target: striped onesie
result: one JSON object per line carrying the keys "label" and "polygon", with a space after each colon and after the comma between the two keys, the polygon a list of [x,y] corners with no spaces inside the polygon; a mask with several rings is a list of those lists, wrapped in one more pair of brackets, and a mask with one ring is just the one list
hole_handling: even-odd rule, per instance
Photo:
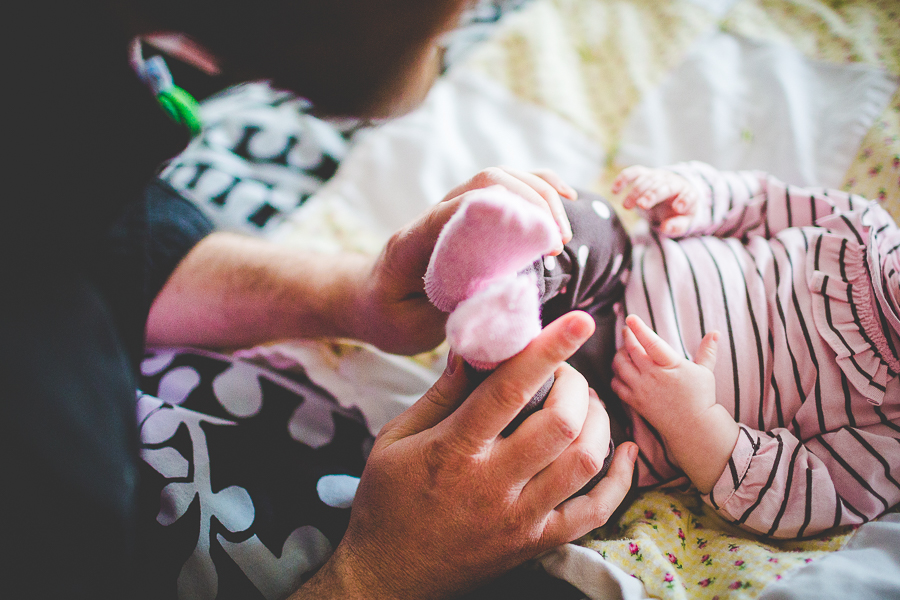
{"label": "striped onesie", "polygon": [[[705,499],[722,517],[766,536],[802,538],[838,525],[858,524],[870,520],[900,502],[900,236],[896,223],[880,206],[861,197],[834,190],[797,188],[759,172],[722,173],[703,163],[693,162],[669,167],[695,184],[703,197],[689,234],[672,240],[653,233],[635,240],[631,273],[622,302],[618,332],[627,314],[637,314],[677,351],[690,358],[706,332],[716,329],[721,332],[715,369],[716,401],[730,411],[742,429],[726,470]],[[632,436],[641,449],[638,461],[638,486],[649,487],[673,481],[684,475],[670,460],[657,432],[630,408]]]}

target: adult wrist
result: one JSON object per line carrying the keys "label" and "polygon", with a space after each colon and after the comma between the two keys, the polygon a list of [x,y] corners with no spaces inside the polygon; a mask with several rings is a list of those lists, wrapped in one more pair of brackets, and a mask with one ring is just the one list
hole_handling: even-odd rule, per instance
{"label": "adult wrist", "polygon": [[342,542],[326,564],[295,594],[289,600],[335,599],[346,600],[389,600],[410,599],[416,595],[398,592],[391,587],[392,582],[378,576],[346,543]]}
{"label": "adult wrist", "polygon": [[317,573],[287,600],[323,600],[327,599],[342,600],[362,600],[373,597],[371,589],[367,591],[365,585],[355,577],[355,571],[343,558],[339,548],[325,564],[319,569]]}
{"label": "adult wrist", "polygon": [[373,320],[378,319],[378,315],[373,314],[374,299],[377,293],[373,271],[373,258],[362,255],[354,255],[348,258],[347,269],[343,278],[343,295],[341,299],[331,305],[340,308],[331,314],[338,337],[356,340],[368,343],[375,343],[372,338]]}

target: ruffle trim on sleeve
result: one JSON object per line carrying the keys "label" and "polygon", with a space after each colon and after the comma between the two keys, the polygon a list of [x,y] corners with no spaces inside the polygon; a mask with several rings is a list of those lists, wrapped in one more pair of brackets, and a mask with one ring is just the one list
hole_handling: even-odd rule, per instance
{"label": "ruffle trim on sleeve", "polygon": [[808,279],[814,320],[819,333],[835,352],[838,365],[854,387],[874,405],[881,405],[888,382],[900,372],[900,361],[892,354],[880,322],[874,303],[873,288],[867,269],[867,247],[857,242],[857,237],[823,232],[811,240],[807,266]]}
{"label": "ruffle trim on sleeve", "polygon": [[740,515],[732,515],[730,510],[726,508],[741,486],[750,468],[751,463],[760,448],[760,441],[757,434],[744,425],[740,424],[741,431],[732,454],[725,469],[709,494],[703,495],[704,500],[718,511],[725,511],[732,519],[736,519]]}

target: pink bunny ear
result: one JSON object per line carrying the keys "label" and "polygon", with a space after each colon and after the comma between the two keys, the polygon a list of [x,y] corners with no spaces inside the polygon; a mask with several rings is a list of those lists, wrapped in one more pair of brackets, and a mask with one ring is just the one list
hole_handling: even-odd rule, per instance
{"label": "pink bunny ear", "polygon": [[425,276],[425,290],[430,301],[442,311],[451,312],[460,302],[469,298],[498,278],[510,277],[562,243],[558,228],[549,214],[499,185],[467,193],[471,196],[447,223],[439,236]]}
{"label": "pink bunny ear", "polygon": [[472,366],[479,370],[489,370],[524,349],[541,331],[540,310],[535,274],[529,274],[496,280],[483,290],[459,304],[449,317],[447,324],[447,337],[450,348]]}

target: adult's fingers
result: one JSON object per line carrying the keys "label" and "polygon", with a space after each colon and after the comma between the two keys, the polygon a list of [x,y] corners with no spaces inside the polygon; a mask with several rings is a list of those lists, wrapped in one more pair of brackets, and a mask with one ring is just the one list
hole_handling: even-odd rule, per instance
{"label": "adult's fingers", "polygon": [[419,433],[435,426],[447,417],[463,402],[468,386],[468,380],[462,367],[463,359],[451,353],[446,367],[440,378],[434,384],[421,398],[405,411],[386,425],[382,432],[382,437],[388,438],[388,441],[395,441]]}
{"label": "adult's fingers", "polygon": [[594,330],[594,322],[586,313],[575,311],[564,315],[546,327],[522,352],[505,362],[481,384],[455,412],[440,425],[446,434],[456,436],[460,441],[478,449],[495,442],[500,434],[556,369],[588,339]]}
{"label": "adult's fingers", "polygon": [[585,495],[575,497],[564,502],[549,514],[544,530],[544,538],[547,542],[547,546],[551,547],[577,539],[592,530],[605,524],[625,498],[631,486],[634,464],[638,451],[637,446],[629,441],[619,446],[613,458],[609,471],[593,489]]}
{"label": "adult's fingers", "polygon": [[[559,228],[563,243],[569,242],[572,238],[571,225],[562,203],[561,193],[557,187],[548,181],[545,177],[510,167],[500,167],[506,172],[518,179],[527,186],[520,193],[527,194],[531,197],[522,196],[530,201],[538,204],[545,203]],[[535,198],[529,190],[537,194],[540,198]]]}
{"label": "adult's fingers", "polygon": [[521,501],[541,514],[546,514],[583,487],[599,472],[609,451],[610,431],[609,416],[592,389],[587,406],[588,410],[580,434],[577,439],[566,448],[554,462],[533,477],[524,488],[521,495]]}
{"label": "adult's fingers", "polygon": [[681,358],[669,344],[663,340],[636,315],[629,315],[626,319],[626,324],[651,360],[656,364],[662,367],[675,367]]}
{"label": "adult's fingers", "polygon": [[[571,239],[571,228],[558,192],[546,180],[532,174],[505,167],[492,167],[482,170],[466,182],[454,188],[445,196],[445,201],[459,196],[472,190],[485,188],[494,185],[500,185],[531,203],[546,211],[554,220],[559,228],[564,243]],[[561,246],[550,253],[559,254],[562,250]]]}
{"label": "adult's fingers", "polygon": [[576,200],[578,196],[577,191],[566,183],[556,172],[550,169],[536,169],[531,172],[546,181],[555,188],[560,195],[570,200]]}
{"label": "adult's fingers", "polygon": [[585,378],[566,363],[555,372],[555,381],[542,408],[527,419],[508,437],[498,441],[494,454],[498,472],[514,481],[527,482],[558,458],[582,433],[589,410],[589,389]]}

